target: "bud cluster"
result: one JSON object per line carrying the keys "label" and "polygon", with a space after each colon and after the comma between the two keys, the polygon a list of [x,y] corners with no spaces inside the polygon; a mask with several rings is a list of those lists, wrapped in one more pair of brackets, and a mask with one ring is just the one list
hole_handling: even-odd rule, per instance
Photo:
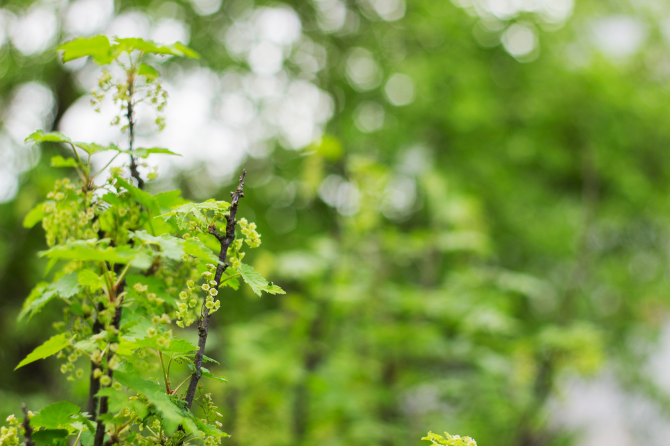
{"label": "bud cluster", "polygon": [[62,243],[73,240],[91,239],[97,237],[97,232],[100,228],[99,222],[94,220],[96,215],[95,207],[91,205],[93,195],[92,191],[85,192],[81,189],[74,186],[67,177],[55,182],[54,189],[46,195],[49,200],[42,206],[45,214],[42,224],[45,231],[48,246],[53,246],[57,243]]}

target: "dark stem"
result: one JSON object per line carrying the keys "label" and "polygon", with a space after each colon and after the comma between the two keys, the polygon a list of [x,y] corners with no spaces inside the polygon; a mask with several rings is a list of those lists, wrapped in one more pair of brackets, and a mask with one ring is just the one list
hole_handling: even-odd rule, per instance
{"label": "dark stem", "polygon": [[22,410],[24,414],[24,418],[23,425],[25,432],[24,437],[25,435],[25,446],[36,446],[32,439],[32,435],[33,429],[30,425],[28,413],[25,403],[22,403]]}
{"label": "dark stem", "polygon": [[[228,265],[226,261],[228,250],[235,238],[235,229],[237,222],[235,218],[238,206],[239,199],[244,196],[243,192],[244,180],[246,173],[244,169],[236,191],[231,193],[232,198],[229,215],[226,216],[227,222],[225,236],[218,233],[215,224],[210,225],[209,232],[219,240],[221,247],[219,257],[219,261],[214,279],[216,283],[215,287],[218,291],[222,275]],[[194,362],[195,370],[191,378],[186,395],[186,407],[190,409],[194,398],[198,383],[202,375],[201,369],[208,332],[211,315],[208,308],[204,308],[204,315],[199,322],[198,332],[199,336],[198,349],[196,353]]]}
{"label": "dark stem", "polygon": [[[127,117],[129,130],[129,151],[133,151],[134,137],[134,123],[133,96],[134,74],[129,74],[128,83]],[[100,380],[93,377],[93,373],[94,367],[92,367],[91,384],[89,392],[89,402],[94,408],[98,400],[93,396],[100,390]],[[103,446],[105,431],[105,424],[100,420],[97,425],[94,442],[94,446]],[[138,188],[143,189],[144,183],[137,169],[136,157],[131,154],[131,163],[130,168],[131,174],[136,180],[138,184]],[[123,298],[118,302],[112,324],[118,333],[120,330],[120,324],[122,313]],[[108,413],[108,397],[101,397],[98,414],[101,415]],[[121,294],[125,287],[125,279],[119,283],[116,293],[117,296]],[[114,355],[114,351],[108,350],[107,363],[109,364]],[[112,367],[108,367],[107,375],[110,379],[114,377]],[[111,438],[104,445],[111,445],[117,443],[117,439]],[[95,413],[93,411],[95,420]]]}
{"label": "dark stem", "polygon": [[[134,112],[132,99],[133,93],[133,83],[132,78],[129,82],[127,108],[127,116],[129,132],[129,151],[132,152],[134,143]],[[143,179],[141,177],[137,168],[137,158],[131,154],[131,160],[130,169],[132,177],[136,180],[138,184],[138,188],[143,189],[144,183]]]}
{"label": "dark stem", "polygon": [[[94,371],[96,367],[95,363],[91,362],[91,366],[90,383],[87,410],[92,421],[96,421],[97,418],[98,402],[97,394],[100,389],[100,379],[94,377]],[[93,334],[99,334],[104,328],[102,323],[98,320],[96,320],[93,327]],[[102,304],[98,304],[97,307],[98,312],[103,310]]]}
{"label": "dark stem", "polygon": [[[94,446],[102,446],[103,444],[105,433],[105,426],[102,421],[98,421],[94,442]],[[121,321],[123,298],[116,307],[112,325],[116,330],[118,332],[120,328],[120,323]],[[104,396],[100,400],[99,414],[104,416],[108,411],[108,397]],[[125,286],[125,281],[122,281],[119,285],[117,291],[118,295],[122,293]],[[110,349],[107,355],[107,364],[111,361],[114,356],[114,352]],[[113,369],[108,366],[107,375],[111,380],[113,377]],[[116,443],[116,440],[110,439],[107,443],[112,444]],[[100,383],[98,379],[98,387]],[[110,387],[111,385],[105,386],[106,387]]]}

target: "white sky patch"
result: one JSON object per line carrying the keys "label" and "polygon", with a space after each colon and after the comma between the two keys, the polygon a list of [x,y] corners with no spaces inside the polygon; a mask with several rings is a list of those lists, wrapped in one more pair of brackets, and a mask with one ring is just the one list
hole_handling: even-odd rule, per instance
{"label": "white sky patch", "polygon": [[13,27],[16,20],[16,16],[12,13],[4,9],[0,9],[0,47],[2,47],[8,40],[10,36],[8,34],[9,30]]}
{"label": "white sky patch", "polygon": [[148,18],[145,14],[138,11],[130,11],[117,16],[109,25],[107,29],[106,35],[122,38],[137,37],[145,39],[150,38],[150,23]]}
{"label": "white sky patch", "polygon": [[393,219],[401,219],[407,216],[411,211],[416,198],[416,183],[415,179],[408,176],[400,175],[396,175],[390,179],[384,192],[384,198],[381,204],[381,211],[387,217]]}
{"label": "white sky patch", "polygon": [[330,206],[336,208],[341,215],[353,215],[358,212],[360,205],[360,192],[355,184],[347,181],[340,176],[333,174],[324,179],[319,188],[318,193],[321,199]]}
{"label": "white sky patch", "polygon": [[593,44],[606,55],[613,58],[623,58],[632,55],[640,48],[647,38],[648,30],[644,22],[631,16],[623,15],[617,15],[604,18],[595,21],[592,26]]}
{"label": "white sky patch", "polygon": [[182,21],[176,19],[166,18],[161,18],[152,26],[151,33],[151,40],[159,43],[168,44],[172,44],[176,42],[180,42],[185,45],[188,45],[190,38],[190,34],[189,27]]}
{"label": "white sky patch", "polygon": [[39,82],[28,82],[17,87],[5,112],[3,126],[0,132],[0,203],[13,199],[18,190],[19,178],[21,174],[33,168],[39,160],[40,154],[39,148],[24,143],[25,138],[34,131],[40,129],[48,130],[51,124],[55,100],[53,94],[49,88]]}
{"label": "white sky patch", "polygon": [[574,0],[452,0],[454,4],[467,9],[471,14],[481,16],[479,17],[493,16],[501,20],[511,20],[524,13],[534,13],[542,20],[548,23],[561,23],[568,19],[572,14],[574,4]]}
{"label": "white sky patch", "polygon": [[211,15],[219,11],[223,0],[189,0],[192,6],[196,13],[202,16],[206,16]]}
{"label": "white sky patch", "polygon": [[400,73],[396,73],[391,76],[385,85],[384,90],[386,97],[391,104],[397,106],[404,106],[410,104],[414,99],[414,83],[411,77]]}
{"label": "white sky patch", "polygon": [[99,33],[107,26],[113,15],[114,11],[114,4],[113,0],[78,0],[69,4],[64,14],[63,23],[64,31],[71,37],[90,36]]}
{"label": "white sky patch", "polygon": [[278,7],[274,8],[262,8],[254,14],[254,18],[255,28],[259,39],[270,41],[279,45],[291,45],[299,40],[301,34],[301,22],[296,12],[287,7]]}
{"label": "white sky patch", "polygon": [[39,6],[31,8],[22,16],[12,23],[10,32],[12,43],[21,53],[27,56],[41,53],[54,44],[57,36],[59,26],[57,17],[54,9],[46,6]]}
{"label": "white sky patch", "polygon": [[348,12],[345,3],[340,0],[316,0],[314,1],[317,11],[317,24],[321,30],[327,33],[335,32],[341,29],[344,25],[346,21]]}
{"label": "white sky patch", "polygon": [[351,85],[359,91],[366,91],[374,89],[381,83],[382,77],[381,67],[374,59],[371,52],[363,48],[354,48],[350,53],[346,61],[346,75]]}
{"label": "white sky patch", "polygon": [[374,132],[381,129],[384,123],[385,114],[383,106],[375,102],[370,101],[364,102],[359,105],[354,112],[354,118],[355,124],[360,131],[366,133]]}
{"label": "white sky patch", "polygon": [[281,46],[269,41],[260,41],[254,45],[248,55],[247,61],[252,71],[259,74],[270,75],[277,73],[282,69],[284,61],[283,51]]}
{"label": "white sky patch", "polygon": [[368,0],[368,1],[374,9],[377,14],[385,21],[396,21],[404,17],[406,8],[405,0]]}
{"label": "white sky patch", "polygon": [[538,39],[535,30],[529,26],[516,23],[507,28],[507,29],[502,36],[502,42],[505,49],[508,53],[518,59],[531,54],[538,47]]}

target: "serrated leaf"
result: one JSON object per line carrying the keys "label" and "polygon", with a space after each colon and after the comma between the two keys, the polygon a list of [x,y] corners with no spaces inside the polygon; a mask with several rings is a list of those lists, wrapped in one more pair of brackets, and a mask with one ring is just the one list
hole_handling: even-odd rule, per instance
{"label": "serrated leaf", "polygon": [[156,194],[154,197],[157,201],[161,209],[170,208],[181,205],[187,201],[181,197],[181,190],[175,190]]}
{"label": "serrated leaf", "polygon": [[72,420],[70,417],[80,412],[80,407],[68,401],[62,401],[47,406],[40,410],[38,414],[31,418],[30,424],[34,427],[58,428],[69,424]]}
{"label": "serrated leaf", "polygon": [[188,239],[190,240],[185,240],[183,245],[185,253],[194,257],[216,264],[220,263],[217,255],[203,244],[202,242],[192,239]]}
{"label": "serrated leaf", "polygon": [[24,302],[22,309],[18,316],[18,320],[20,321],[27,315],[31,317],[50,301],[58,295],[48,282],[41,282],[36,285]]}
{"label": "serrated leaf", "polygon": [[111,413],[118,413],[127,408],[131,409],[131,411],[136,412],[140,418],[146,417],[148,410],[147,406],[139,401],[135,400],[129,400],[128,395],[127,395],[121,391],[116,390],[112,387],[103,387],[97,394],[98,398],[104,396],[108,398],[108,407]]}
{"label": "serrated leaf", "polygon": [[158,343],[159,336],[154,336],[141,339],[138,339],[124,343],[126,347],[130,349],[145,348],[153,348],[165,352],[169,352],[181,354],[192,352],[198,350],[198,347],[183,339],[171,339],[169,346],[160,346]]}
{"label": "serrated leaf", "polygon": [[160,76],[160,73],[153,67],[147,64],[143,63],[142,63],[139,70],[139,75],[145,76],[147,80],[152,81],[156,79]]}
{"label": "serrated leaf", "polygon": [[130,364],[124,362],[114,371],[114,378],[120,382],[121,384],[145,395],[149,401],[162,416],[163,422],[168,435],[172,435],[181,424],[187,433],[197,434],[197,427],[188,415],[188,412],[183,408],[175,404],[165,392],[165,388],[160,385],[141,377],[138,372],[134,370]]}
{"label": "serrated leaf", "polygon": [[39,252],[38,256],[51,258],[90,261],[105,261],[113,263],[130,264],[138,268],[145,269],[150,267],[152,263],[152,258],[146,253],[126,246],[116,247],[108,247],[104,248],[90,244],[86,241],[78,240],[55,246],[48,250]]}
{"label": "serrated leaf", "polygon": [[35,446],[66,446],[69,444],[67,442],[68,430],[64,429],[45,429],[33,432],[31,438],[35,444]]}
{"label": "serrated leaf", "polygon": [[199,59],[200,55],[195,51],[187,47],[178,41],[177,43],[173,44],[172,46],[176,51],[180,52],[182,56],[191,58],[195,59]]}
{"label": "serrated leaf", "polygon": [[201,366],[201,368],[202,376],[219,381],[220,382],[227,382],[227,379],[224,377],[219,377],[215,376],[206,368]]}
{"label": "serrated leaf", "polygon": [[229,437],[228,434],[208,424],[204,423],[199,419],[192,415],[192,418],[198,427],[198,429],[202,431],[206,436],[215,437]]}
{"label": "serrated leaf", "polygon": [[150,154],[161,154],[178,156],[182,156],[182,155],[171,151],[165,148],[138,148],[131,151],[126,151],[126,153],[143,158],[147,158]]}
{"label": "serrated leaf", "polygon": [[232,288],[232,289],[237,291],[239,289],[240,283],[237,277],[232,277],[226,273],[224,271],[224,276],[222,277],[221,284],[222,286],[226,286]]}
{"label": "serrated leaf", "polygon": [[172,236],[168,234],[163,234],[157,237],[150,234],[143,230],[133,232],[133,237],[143,241],[146,244],[157,246],[160,248],[160,255],[170,259],[180,261],[185,252],[183,245],[185,241],[183,239]]}
{"label": "serrated leaf", "polygon": [[68,273],[53,283],[52,287],[61,297],[68,298],[74,295],[81,290],[79,285],[77,273]]}
{"label": "serrated leaf", "polygon": [[259,297],[262,291],[271,294],[285,294],[285,292],[279,287],[269,282],[249,265],[241,264],[238,271],[243,279]]}
{"label": "serrated leaf", "polygon": [[36,224],[42,221],[45,215],[45,211],[43,210],[44,202],[39,203],[28,212],[24,218],[23,223],[23,228],[32,228]]}
{"label": "serrated leaf", "polygon": [[64,167],[77,167],[77,163],[75,159],[73,158],[64,158],[61,156],[55,156],[51,158],[51,167],[55,167],[59,168]]}
{"label": "serrated leaf", "polygon": [[160,214],[160,208],[156,200],[153,196],[146,192],[130,184],[122,178],[118,177],[116,178],[117,183],[124,187],[130,193],[132,197],[147,208],[151,212],[155,214]]}
{"label": "serrated leaf", "polygon": [[217,361],[205,355],[203,355],[203,361],[204,363],[208,362],[212,362],[218,365],[220,365],[221,364]]}
{"label": "serrated leaf", "polygon": [[95,36],[88,38],[78,38],[65,43],[59,46],[58,49],[63,51],[62,58],[64,63],[73,60],[83,57],[89,56],[93,57],[96,62],[101,65],[110,64],[114,57],[111,44],[106,36]]}
{"label": "serrated leaf", "polygon": [[87,269],[78,272],[78,283],[89,288],[92,293],[102,288],[102,279],[98,274],[91,270]]}
{"label": "serrated leaf", "polygon": [[108,146],[103,146],[95,143],[91,143],[75,142],[75,146],[82,149],[90,155],[96,153],[106,151],[121,151],[116,145],[112,144]]}
{"label": "serrated leaf", "polygon": [[16,366],[15,370],[40,359],[44,359],[59,352],[61,350],[71,344],[70,343],[66,333],[55,335],[34,350]]}
{"label": "serrated leaf", "polygon": [[155,42],[146,40],[139,38],[127,38],[121,39],[117,38],[116,40],[124,50],[130,52],[136,50],[148,53],[163,55],[170,55],[194,58],[199,58],[198,53],[178,42],[172,45],[160,45]]}
{"label": "serrated leaf", "polygon": [[71,139],[59,132],[50,132],[45,134],[43,130],[37,130],[28,136],[25,140],[26,144],[27,143],[31,142],[35,144],[45,142],[58,142],[71,143]]}

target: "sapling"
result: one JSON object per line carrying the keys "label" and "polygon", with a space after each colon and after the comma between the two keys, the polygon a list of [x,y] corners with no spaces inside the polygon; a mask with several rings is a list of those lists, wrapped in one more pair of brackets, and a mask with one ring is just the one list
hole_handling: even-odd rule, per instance
{"label": "sapling", "polygon": [[[196,204],[183,198],[178,190],[153,195],[144,190],[145,182],[155,179],[155,171],[143,177],[140,171],[149,155],[177,155],[168,149],[135,147],[136,109],[140,106],[154,107],[159,117],[155,121],[160,131],[166,124],[161,114],[168,97],[160,81],[160,74],[155,65],[160,57],[199,57],[194,51],[181,44],[163,45],[137,38],[109,40],[106,36],[75,39],[60,46],[64,62],[87,56],[104,68],[91,99],[96,111],[109,94],[119,112],[111,123],[127,134],[127,147],[77,142],[60,133],[38,130],[25,139],[28,144],[54,143],[67,147],[70,156],[55,156],[51,166],[75,169],[76,181],[66,176],[55,182],[52,192],[25,217],[24,225],[29,228],[41,221],[49,248],[38,255],[47,259],[47,280],[38,283],[27,298],[18,318],[25,321],[46,306],[61,302],[63,318],[53,325],[57,333],[22,360],[17,369],[37,360],[55,355],[61,362],[59,368],[67,380],[89,379],[89,397],[85,411],[71,401],[56,402],[35,412],[26,411],[23,420],[11,415],[0,432],[0,445],[18,445],[22,432],[28,445],[147,445],[218,444],[226,436],[211,395],[199,381],[203,377],[224,382],[203,365],[218,362],[204,354],[212,314],[221,307],[220,292],[239,289],[241,279],[256,293],[284,294],[283,290],[260,276],[252,267],[244,263],[243,242],[251,249],[261,245],[255,224],[236,218],[247,172],[243,171],[230,202],[211,200]],[[197,325],[198,346],[181,337],[185,330]],[[112,155],[103,167],[96,170],[95,158],[102,152]],[[125,160],[120,166],[109,167],[117,159]]]}

